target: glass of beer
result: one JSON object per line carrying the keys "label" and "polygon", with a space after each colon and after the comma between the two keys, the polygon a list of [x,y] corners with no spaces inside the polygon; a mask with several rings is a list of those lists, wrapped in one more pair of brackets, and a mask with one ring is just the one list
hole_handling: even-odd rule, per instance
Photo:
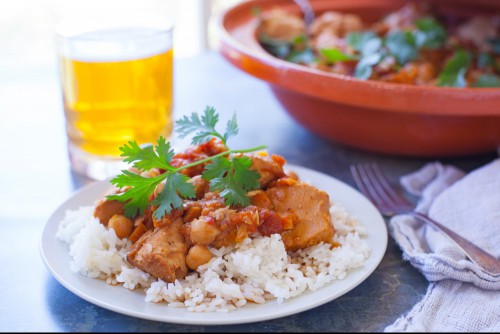
{"label": "glass of beer", "polygon": [[138,144],[154,143],[159,136],[169,137],[172,130],[173,85],[173,25],[168,18],[149,16],[147,18],[138,16],[133,18],[117,18],[65,19],[57,27],[57,47],[68,143],[68,151],[72,169],[76,172],[97,180],[102,180],[117,174],[121,169],[128,168],[120,156],[119,147],[134,139]]}

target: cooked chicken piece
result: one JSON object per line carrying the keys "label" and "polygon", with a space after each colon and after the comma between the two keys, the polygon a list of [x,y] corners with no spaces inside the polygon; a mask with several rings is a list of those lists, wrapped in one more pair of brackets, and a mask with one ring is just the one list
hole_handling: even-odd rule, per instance
{"label": "cooked chicken piece", "polygon": [[201,200],[195,201],[185,201],[183,206],[186,211],[190,207],[194,206],[198,206],[202,208],[201,215],[206,215],[210,212],[215,210],[226,206],[224,199],[215,192],[207,192]]}
{"label": "cooked chicken piece", "polygon": [[251,204],[256,206],[260,208],[263,208],[271,210],[273,209],[273,207],[272,203],[263,190],[256,190],[254,191],[248,192],[248,197],[250,198]]}
{"label": "cooked chicken piece", "polygon": [[141,220],[140,222],[138,222],[133,231],[129,237],[129,240],[133,243],[134,243],[139,240],[141,236],[142,236],[149,230]]}
{"label": "cooked chicken piece", "polygon": [[277,185],[268,189],[266,193],[273,204],[276,211],[283,214],[295,214],[298,221],[292,229],[284,231],[281,233],[285,246],[288,250],[295,250],[308,247],[316,244],[322,241],[327,242],[331,242],[334,232],[329,211],[329,197],[327,193],[298,180],[295,184],[287,185]]}
{"label": "cooked chicken piece", "polygon": [[200,217],[201,215],[202,210],[203,210],[201,206],[194,205],[186,208],[182,218],[183,218],[183,222],[190,222]]}
{"label": "cooked chicken piece", "polygon": [[471,43],[480,50],[485,52],[491,51],[491,43],[487,42],[497,36],[497,32],[498,26],[495,25],[495,18],[478,16],[474,16],[465,23],[458,27],[456,33],[457,37],[463,42],[467,42]]}
{"label": "cooked chicken piece", "polygon": [[183,213],[183,209],[172,209],[169,213],[165,213],[160,219],[156,218],[155,213],[155,212],[157,208],[155,207],[153,211],[151,216],[154,228],[161,228],[170,225],[181,217]]}
{"label": "cooked chicken piece", "polygon": [[435,67],[432,63],[428,62],[413,62],[405,65],[397,71],[387,74],[380,76],[380,80],[385,81],[397,83],[420,85],[425,85],[434,84],[435,79],[436,75],[436,71]]}
{"label": "cooked chicken piece", "polygon": [[[406,30],[410,30],[414,29],[414,21],[419,18],[425,16],[427,9],[425,5],[421,4],[412,3],[408,3],[407,5],[396,11],[386,16],[380,24],[385,26],[385,31]],[[378,27],[376,30],[380,30]]]}
{"label": "cooked chicken piece", "polygon": [[125,211],[124,208],[124,203],[114,200],[110,200],[105,197],[111,195],[118,194],[122,192],[122,190],[112,185],[96,202],[94,208],[94,216],[99,220],[101,224],[107,226],[110,218],[115,215],[123,215]]}
{"label": "cooked chicken piece", "polygon": [[255,170],[261,175],[259,180],[261,187],[265,189],[269,183],[282,177],[286,176],[286,175],[283,169],[283,166],[286,162],[284,158],[278,155],[272,155],[271,157],[266,154],[258,153],[252,153],[248,154],[244,154],[252,160],[252,164],[250,169]]}
{"label": "cooked chicken piece", "polygon": [[296,172],[290,170],[286,172],[288,178],[290,178],[297,181],[300,179],[298,175],[297,176]]}
{"label": "cooked chicken piece", "polygon": [[273,10],[263,13],[261,17],[261,23],[259,26],[259,33],[264,35],[270,39],[279,40],[287,42],[292,42],[296,37],[306,35],[306,28],[304,20],[302,18],[280,9],[273,9]]}
{"label": "cooked chicken piece", "polygon": [[334,36],[340,37],[344,37],[347,33],[359,31],[363,30],[363,24],[361,19],[358,15],[350,14],[345,14],[340,12],[332,11],[327,11],[321,15],[316,18],[311,25],[309,29],[312,36],[316,36],[322,33],[327,32]]}
{"label": "cooked chicken piece", "polygon": [[147,232],[133,245],[131,250],[127,256],[127,260],[134,266],[166,282],[173,282],[186,276],[188,270],[186,264],[186,257],[188,248],[181,232],[182,223],[182,219],[178,219],[172,223],[162,228],[157,228]]}
{"label": "cooked chicken piece", "polygon": [[[344,38],[337,35],[328,30],[326,30],[318,34],[318,36],[313,39],[311,43],[314,49],[318,50],[325,49],[337,49],[345,53],[350,53],[350,48]],[[322,54],[319,55],[323,58],[325,57]]]}
{"label": "cooked chicken piece", "polygon": [[184,224],[183,231],[189,245],[194,244],[218,247],[228,246],[242,241],[248,237],[255,235],[257,231],[264,235],[269,235],[273,233],[281,233],[284,224],[290,224],[290,217],[283,217],[273,211],[251,205],[242,209],[231,209],[228,207],[224,207],[211,210],[205,210],[205,214],[194,220],[189,223]]}

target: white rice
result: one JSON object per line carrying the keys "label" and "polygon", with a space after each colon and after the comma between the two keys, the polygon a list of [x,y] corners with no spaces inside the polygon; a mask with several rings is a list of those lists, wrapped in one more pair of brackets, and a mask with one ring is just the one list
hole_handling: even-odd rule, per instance
{"label": "white rice", "polygon": [[167,283],[129,265],[125,259],[131,244],[127,239],[118,239],[114,231],[103,226],[93,215],[93,207],[89,206],[67,212],[55,236],[69,245],[69,253],[72,259],[70,265],[71,270],[93,278],[104,279],[108,284],[119,285],[131,290],[144,289],[146,302],[165,302],[169,307],[183,308],[195,312],[227,312],[243,306],[249,302],[261,304],[271,299],[276,299],[280,303],[287,299],[297,296],[307,290],[314,291],[331,282],[345,278],[350,270],[362,267],[370,254],[370,250],[364,238],[365,230],[354,218],[350,217],[345,209],[333,204],[330,211],[336,232],[333,241],[341,246],[331,248],[330,244],[321,243],[309,248],[287,253],[279,233],[267,237],[249,238],[232,247],[211,250],[214,256],[210,262],[198,268],[198,272],[192,272],[184,279],[171,283]]}

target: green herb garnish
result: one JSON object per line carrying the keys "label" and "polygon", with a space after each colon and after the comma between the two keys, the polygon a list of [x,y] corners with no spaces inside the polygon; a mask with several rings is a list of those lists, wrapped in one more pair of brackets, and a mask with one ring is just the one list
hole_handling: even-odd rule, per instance
{"label": "green herb garnish", "polygon": [[494,65],[494,61],[493,57],[489,54],[485,52],[480,52],[477,58],[477,66],[479,69],[483,69],[489,67],[493,67]]}
{"label": "green herb garnish", "polygon": [[367,32],[357,32],[351,33],[346,36],[346,40],[349,46],[360,53],[361,55],[355,69],[354,76],[357,78],[365,80],[371,77],[373,70],[373,66],[377,65],[383,58],[385,54],[385,50],[382,49],[383,44],[383,40],[374,33],[369,31]]}
{"label": "green herb garnish", "polygon": [[472,57],[470,53],[464,50],[457,50],[453,55],[446,63],[443,69],[438,76],[437,86],[462,87],[466,87],[467,83],[465,79],[465,75],[468,69],[471,62]]}
{"label": "green herb garnish", "polygon": [[357,56],[345,53],[340,50],[336,48],[330,48],[328,49],[321,49],[319,50],[322,55],[331,63],[349,61],[356,60],[360,58]]}
{"label": "green herb garnish", "polygon": [[384,56],[380,53],[372,53],[374,54],[364,56],[358,63],[355,69],[355,73],[354,74],[356,78],[362,79],[366,79],[370,78],[373,71],[373,66],[377,65],[382,59],[383,57]]}
{"label": "green herb garnish", "polygon": [[413,21],[417,28],[415,32],[415,36],[418,47],[422,46],[433,49],[436,49],[444,45],[446,41],[447,35],[445,28],[432,17],[424,17]]}
{"label": "green herb garnish", "polygon": [[397,66],[404,66],[405,64],[418,58],[421,48],[436,48],[443,45],[447,37],[445,29],[434,19],[430,17],[415,20],[416,29],[412,31],[392,31],[383,38],[379,37],[372,31],[350,33],[346,37],[346,41],[349,46],[358,52],[361,56],[355,70],[354,76],[360,79],[369,79],[373,71],[373,67],[379,63],[386,57],[394,57],[398,63]]}
{"label": "green herb garnish", "polygon": [[490,45],[491,45],[493,53],[497,55],[500,55],[500,37],[495,37],[493,38],[488,38],[487,40]]}
{"label": "green herb garnish", "polygon": [[[176,122],[179,127],[178,131],[181,138],[194,133],[191,144],[200,144],[206,142],[215,137],[221,140],[228,151],[179,167],[175,167],[170,164],[174,154],[169,143],[163,137],[159,138],[155,146],[150,144],[139,146],[135,141],[131,141],[120,148],[124,161],[143,172],[156,167],[166,172],[155,177],[144,177],[128,170],[123,170],[121,174],[112,179],[111,183],[118,187],[130,187],[124,193],[106,196],[108,199],[124,202],[125,216],[132,217],[143,213],[149,204],[157,206],[154,216],[159,220],[174,209],[182,207],[183,199],[195,197],[194,185],[188,182],[190,178],[178,172],[188,168],[206,163],[202,177],[210,182],[210,191],[218,191],[228,205],[245,206],[249,204],[247,192],[258,188],[260,175],[255,171],[249,169],[252,163],[250,158],[243,156],[234,156],[234,154],[244,153],[262,150],[266,146],[260,146],[248,149],[237,150],[231,149],[227,146],[227,140],[238,133],[236,114],[227,123],[224,133],[218,132],[215,128],[220,118],[214,108],[207,107],[201,117],[196,113],[192,113],[190,117],[185,116]],[[150,197],[155,188],[165,180],[163,189],[154,200],[150,201]]]}
{"label": "green herb garnish", "polygon": [[316,61],[316,56],[311,48],[306,48],[302,50],[291,50],[288,55],[287,54],[286,60],[294,63],[303,64],[308,64]]}
{"label": "green herb garnish", "polygon": [[500,87],[500,78],[498,75],[492,74],[482,74],[472,86],[475,87],[481,88],[492,87]]}
{"label": "green herb garnish", "polygon": [[395,31],[388,34],[385,39],[385,44],[391,55],[394,56],[398,63],[402,65],[417,58],[418,54],[418,48],[416,42],[415,36],[409,31]]}
{"label": "green herb garnish", "polygon": [[382,39],[377,36],[374,32],[368,31],[366,32],[356,32],[350,33],[346,36],[346,40],[347,44],[360,53],[364,55],[372,54],[376,52],[381,48],[382,44]]}

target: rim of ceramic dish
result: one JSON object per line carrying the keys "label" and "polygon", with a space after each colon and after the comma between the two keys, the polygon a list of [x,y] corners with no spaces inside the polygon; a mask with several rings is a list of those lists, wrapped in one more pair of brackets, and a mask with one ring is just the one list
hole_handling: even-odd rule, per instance
{"label": "rim of ceramic dish", "polygon": [[[251,8],[259,7],[267,9],[278,4],[285,4],[285,1],[248,0],[232,6],[219,15],[217,19],[217,30],[221,42],[220,51],[224,57],[236,66],[248,73],[275,85],[306,95],[334,102],[389,111],[426,113],[435,115],[474,116],[500,116],[500,94],[500,88],[461,88],[429,86],[419,86],[384,82],[373,80],[362,80],[349,76],[327,72],[281,60],[267,53],[257,42],[255,31],[257,19],[252,17]],[[326,96],[318,91],[318,87],[331,86],[342,89],[339,93]],[[348,91],[352,94],[352,90],[358,90],[365,98],[354,101],[343,95],[343,91]],[[246,12],[244,19],[239,19],[240,25],[236,24],[237,28],[227,29],[228,21]],[[253,27],[251,34],[255,45],[248,45],[243,38],[249,38],[248,31],[246,37],[243,32]],[[499,108],[480,108],[485,101]],[[374,0],[356,1],[357,4],[375,4]],[[295,8],[299,12],[300,8],[291,1],[286,7]],[[294,82],[289,80],[288,73],[292,73],[298,80]],[[326,2],[323,0],[311,0],[312,4]],[[236,38],[233,32],[237,30],[242,37]],[[476,104],[477,109],[471,110],[471,104]],[[254,61],[254,66],[248,66],[248,61]],[[408,99],[418,102],[408,104]],[[387,104],[387,98],[391,98],[391,104]],[[337,2],[330,2],[334,8]],[[389,0],[388,2],[397,3],[398,1]]]}

